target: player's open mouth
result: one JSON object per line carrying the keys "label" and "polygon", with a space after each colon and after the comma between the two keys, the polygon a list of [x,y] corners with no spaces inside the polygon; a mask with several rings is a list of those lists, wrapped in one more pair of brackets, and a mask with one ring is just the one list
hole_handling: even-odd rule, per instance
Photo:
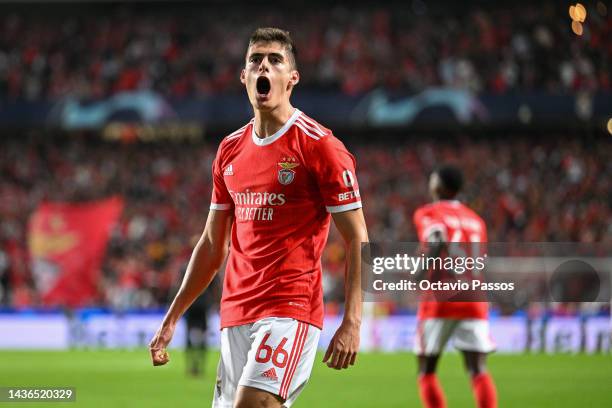
{"label": "player's open mouth", "polygon": [[256,88],[258,96],[263,97],[267,96],[270,91],[271,87],[270,81],[267,77],[263,76],[257,77]]}

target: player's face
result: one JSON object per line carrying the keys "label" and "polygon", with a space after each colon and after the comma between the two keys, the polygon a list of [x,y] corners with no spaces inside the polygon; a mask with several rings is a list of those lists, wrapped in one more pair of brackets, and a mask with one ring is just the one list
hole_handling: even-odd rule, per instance
{"label": "player's face", "polygon": [[292,89],[299,81],[299,72],[295,70],[284,46],[277,42],[262,42],[251,45],[247,51],[245,68],[241,72],[241,81],[246,87],[249,99],[255,110],[271,111],[284,103],[288,103]]}

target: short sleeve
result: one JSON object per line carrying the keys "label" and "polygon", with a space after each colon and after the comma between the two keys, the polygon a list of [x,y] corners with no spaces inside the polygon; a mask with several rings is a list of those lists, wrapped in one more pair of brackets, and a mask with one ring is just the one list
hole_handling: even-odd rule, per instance
{"label": "short sleeve", "polygon": [[328,212],[335,213],[361,208],[362,206],[356,174],[356,162],[354,157],[346,148],[343,143],[332,135],[328,135],[324,138],[313,142],[309,164]]}
{"label": "short sleeve", "polygon": [[231,171],[231,169],[222,169],[221,156],[222,147],[220,146],[217,152],[217,154],[213,162],[212,169],[213,187],[210,208],[212,210],[230,210],[233,206],[233,201],[226,186],[223,176],[224,171]]}

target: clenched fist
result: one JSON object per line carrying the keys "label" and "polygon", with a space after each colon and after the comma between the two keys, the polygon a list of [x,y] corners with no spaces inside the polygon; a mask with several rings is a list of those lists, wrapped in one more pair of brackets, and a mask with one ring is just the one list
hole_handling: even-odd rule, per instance
{"label": "clenched fist", "polygon": [[170,342],[172,338],[174,332],[175,326],[169,327],[162,325],[158,330],[149,344],[149,348],[153,365],[158,366],[166,364],[170,359],[169,355],[166,349]]}

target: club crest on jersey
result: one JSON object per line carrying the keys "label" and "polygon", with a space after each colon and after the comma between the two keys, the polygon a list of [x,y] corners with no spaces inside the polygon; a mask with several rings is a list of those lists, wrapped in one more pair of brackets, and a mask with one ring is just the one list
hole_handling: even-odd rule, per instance
{"label": "club crest on jersey", "polygon": [[295,169],[300,164],[293,161],[285,160],[287,161],[282,161],[278,163],[280,168],[278,171],[278,181],[283,185],[287,185],[293,182],[295,175]]}

